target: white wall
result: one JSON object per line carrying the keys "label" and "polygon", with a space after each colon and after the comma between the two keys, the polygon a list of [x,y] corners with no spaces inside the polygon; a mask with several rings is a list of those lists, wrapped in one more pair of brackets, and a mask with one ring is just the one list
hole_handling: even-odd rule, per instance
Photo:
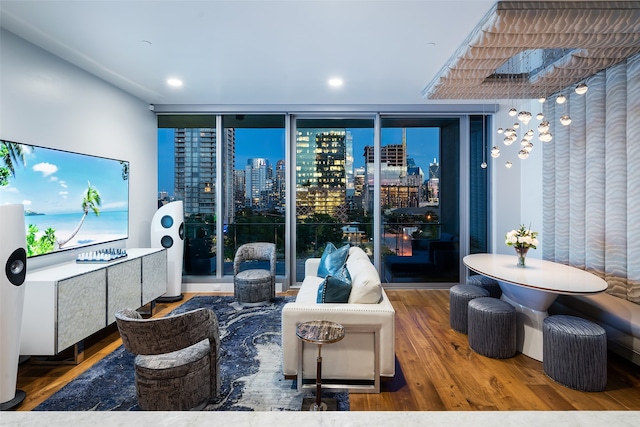
{"label": "white wall", "polygon": [[[155,114],[150,111],[147,104],[94,76],[2,29],[0,35],[0,139],[125,160],[130,162],[129,237],[126,247],[150,247],[150,221],[157,208],[157,124]],[[60,255],[35,258],[30,266],[36,268],[50,263],[75,258],[76,254],[71,251]]]}
{"label": "white wall", "polygon": [[[491,172],[492,185],[491,192],[491,227],[492,231],[491,252],[513,255],[514,249],[504,244],[504,237],[507,232],[517,228],[520,224],[531,225],[532,229],[539,232],[539,241],[543,240],[542,229],[542,162],[543,158],[542,147],[543,143],[539,141],[537,127],[539,122],[534,116],[543,109],[536,99],[519,104],[503,101],[500,105],[499,111],[495,114],[493,127],[490,133],[493,145],[499,147],[501,151],[500,157],[488,161]],[[520,149],[520,138],[510,146],[506,146],[503,142],[504,136],[496,132],[499,127],[505,129],[518,122],[517,118],[508,115],[508,110],[513,106],[520,111],[524,109],[531,112],[533,116],[528,125],[521,124],[517,135],[522,135],[529,128],[533,129],[535,133],[533,141],[534,147],[529,156],[526,160],[522,160],[516,155]],[[530,250],[527,256],[538,258],[542,258],[542,250],[541,246],[536,250]],[[509,160],[514,165],[510,168],[505,167],[505,162]]]}

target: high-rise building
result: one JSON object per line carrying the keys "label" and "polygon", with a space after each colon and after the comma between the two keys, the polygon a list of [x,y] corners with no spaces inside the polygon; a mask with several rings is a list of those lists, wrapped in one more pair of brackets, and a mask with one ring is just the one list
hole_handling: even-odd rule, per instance
{"label": "high-rise building", "polygon": [[296,143],[296,164],[297,204],[296,208],[298,217],[306,217],[315,213],[321,213],[328,214],[342,220],[346,220],[347,202],[347,193],[348,187],[353,193],[353,151],[351,134],[345,129],[303,129],[298,131]]}
{"label": "high-rise building", "polygon": [[234,171],[233,175],[234,179],[233,187],[234,189],[234,203],[236,211],[240,210],[245,207],[245,189],[246,191],[245,182],[245,169],[239,169]]}
{"label": "high-rise building", "polygon": [[[386,209],[391,209],[409,207],[418,207],[420,203],[420,191],[422,179],[422,173],[419,167],[415,166],[413,159],[407,158],[406,149],[406,134],[403,128],[403,143],[386,145],[381,147],[380,156],[380,172],[379,176],[381,205]],[[373,209],[373,196],[375,164],[374,159],[374,146],[365,146],[364,156],[365,160],[365,184],[364,198],[365,209],[369,211]]]}
{"label": "high-rise building", "polygon": [[[175,200],[183,200],[185,216],[198,215],[215,215],[216,197],[216,150],[217,138],[215,128],[176,128],[174,139],[175,169],[175,179],[174,187]],[[226,153],[222,161],[224,173],[232,174],[234,161],[235,131],[232,127],[225,130],[223,139],[225,146],[222,152]],[[234,203],[233,184],[232,180],[227,180],[227,187],[223,193],[225,200],[224,219],[225,223],[232,221],[234,214]]]}
{"label": "high-rise building", "polygon": [[286,164],[285,160],[278,160],[276,164],[275,176],[274,185],[274,189],[275,207],[280,210],[284,209],[285,205],[286,195]]}
{"label": "high-rise building", "polygon": [[272,186],[272,181],[271,177],[272,173],[270,164],[268,160],[264,158],[249,158],[245,167],[245,206],[260,210],[268,208],[270,203],[270,194]]}

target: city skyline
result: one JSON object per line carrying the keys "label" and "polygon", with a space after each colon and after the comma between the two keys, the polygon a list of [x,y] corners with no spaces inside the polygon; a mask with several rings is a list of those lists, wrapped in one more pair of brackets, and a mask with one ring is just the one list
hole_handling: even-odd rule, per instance
{"label": "city skyline", "polygon": [[[235,128],[235,161],[234,170],[244,170],[248,160],[252,158],[264,158],[274,167],[279,160],[284,160],[285,156],[284,147],[284,128],[268,129]],[[406,128],[407,150],[407,158],[413,159],[416,165],[427,171],[434,159],[439,159],[439,128]],[[158,192],[166,192],[170,197],[174,197],[174,128],[158,128],[158,171],[165,171],[158,174]],[[364,167],[364,147],[373,145],[373,129],[367,128],[346,128],[351,133],[353,142],[354,168]],[[382,128],[382,145],[402,144],[402,128]]]}

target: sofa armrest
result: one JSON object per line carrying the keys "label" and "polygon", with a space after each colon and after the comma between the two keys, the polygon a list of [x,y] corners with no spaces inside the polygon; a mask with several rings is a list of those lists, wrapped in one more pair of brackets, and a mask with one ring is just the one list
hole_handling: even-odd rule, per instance
{"label": "sofa armrest", "polygon": [[383,291],[383,300],[376,304],[340,304],[334,303],[322,304],[297,302],[293,303],[287,303],[284,307],[282,313],[282,333],[283,367],[284,375],[296,375],[298,366],[297,362],[298,357],[297,353],[298,339],[296,335],[296,329],[298,324],[308,321],[317,320],[328,320],[343,324],[345,326],[354,325],[363,326],[372,325],[380,327],[380,375],[393,377],[395,373],[395,351],[394,347],[395,333],[395,311],[388,298]]}
{"label": "sofa armrest", "polygon": [[319,267],[321,258],[308,258],[305,262],[305,277],[316,276],[317,276],[317,272]]}

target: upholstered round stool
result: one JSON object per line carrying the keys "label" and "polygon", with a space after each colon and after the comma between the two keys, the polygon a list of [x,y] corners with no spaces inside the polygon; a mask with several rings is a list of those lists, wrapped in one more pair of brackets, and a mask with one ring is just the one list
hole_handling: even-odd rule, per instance
{"label": "upholstered round stool", "polygon": [[583,391],[604,391],[607,381],[607,344],[606,331],[600,326],[588,320],[573,316],[565,315],[555,315],[545,318],[543,326],[543,367],[545,374],[555,381],[570,388]]}
{"label": "upholstered round stool", "polygon": [[500,298],[502,294],[502,291],[497,281],[496,280],[486,276],[478,274],[469,277],[467,281],[467,285],[471,285],[478,286],[489,291],[489,296],[495,298]]}
{"label": "upholstered round stool", "polygon": [[455,330],[466,334],[468,329],[468,310],[467,312],[468,303],[475,298],[488,297],[490,292],[477,286],[467,285],[456,285],[450,288],[450,325]]}
{"label": "upholstered round stool", "polygon": [[268,270],[260,269],[248,269],[237,273],[234,278],[234,295],[237,301],[244,305],[261,305],[268,304],[274,296],[273,294],[274,290],[272,283],[273,278]]}
{"label": "upholstered round stool", "polygon": [[517,346],[516,329],[516,310],[512,305],[502,300],[490,297],[484,297],[471,300],[468,306],[468,338],[471,349],[484,356],[494,358],[506,358],[513,357],[516,353]]}

